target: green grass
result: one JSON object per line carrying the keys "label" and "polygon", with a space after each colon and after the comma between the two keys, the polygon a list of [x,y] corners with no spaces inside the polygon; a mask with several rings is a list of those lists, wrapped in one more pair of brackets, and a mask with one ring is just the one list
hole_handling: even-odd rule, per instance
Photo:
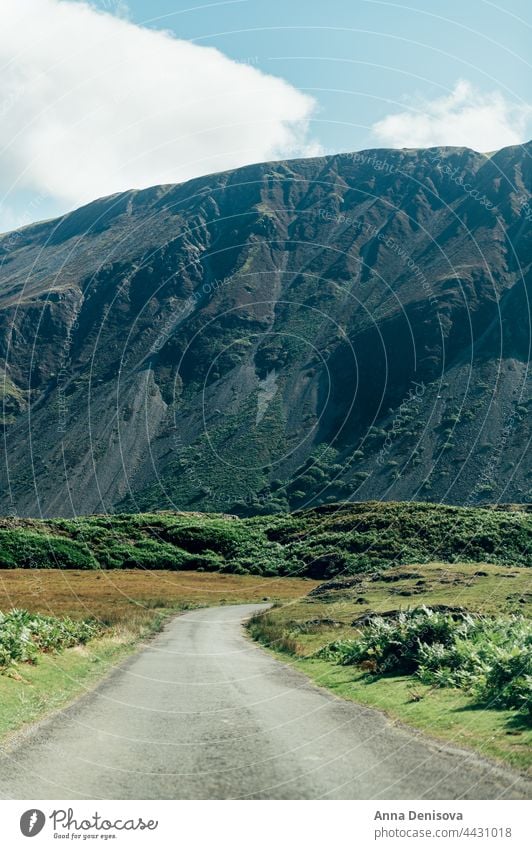
{"label": "green grass", "polygon": [[366,668],[340,665],[333,656],[316,658],[315,654],[331,643],[358,640],[364,633],[363,617],[411,609],[424,605],[464,610],[485,617],[501,617],[511,625],[512,617],[519,616],[528,619],[532,614],[532,573],[526,568],[461,563],[457,564],[431,563],[396,567],[349,577],[338,577],[312,590],[307,596],[276,606],[263,614],[253,617],[248,626],[252,637],[338,695],[383,710],[390,716],[443,740],[462,746],[470,746],[485,755],[499,759],[517,768],[529,770],[532,766],[532,729],[529,716],[514,709],[487,707],[472,693],[461,689],[423,684],[416,674],[394,674],[375,675],[375,662],[365,663]]}
{"label": "green grass", "polygon": [[458,607],[483,615],[532,615],[532,572],[525,568],[512,568],[483,564],[454,564],[433,563],[397,566],[381,571],[334,579],[303,597],[277,607],[261,617],[257,638],[264,634],[266,643],[279,645],[279,641],[287,640],[296,645],[296,654],[308,656],[333,640],[352,638],[354,633],[352,624],[355,619],[372,613],[405,610],[418,605]]}
{"label": "green grass", "polygon": [[334,640],[320,650],[318,657],[340,665],[352,665],[365,670],[373,677],[380,678],[387,675],[414,675],[421,683],[437,687],[461,689],[470,696],[476,705],[509,709],[520,712],[532,726],[532,621],[525,616],[497,617],[480,616],[461,612],[439,611],[423,606],[386,617],[374,615],[347,640]]}
{"label": "green grass", "polygon": [[[82,642],[62,650],[50,650],[37,645],[38,651],[32,653],[31,663],[18,658],[0,671],[0,739],[18,730],[27,724],[39,720],[51,712],[65,706],[97,684],[100,679],[136,649],[140,640],[147,638],[161,629],[167,618],[179,609],[175,603],[174,608],[166,610],[159,608],[144,611],[140,614],[130,614],[127,619],[119,620],[112,626],[90,627],[99,632],[97,636],[85,642],[85,633],[81,633]],[[83,621],[62,617],[43,617],[39,614],[31,614],[37,622],[63,623],[66,632],[72,624],[74,634],[83,629]],[[11,614],[5,614],[8,621]]]}
{"label": "green grass", "polygon": [[413,676],[389,676],[376,680],[370,679],[363,673],[348,667],[338,666],[326,661],[306,658],[294,660],[294,667],[303,672],[319,685],[327,688],[337,695],[380,710],[388,715],[447,743],[459,746],[472,748],[482,755],[500,760],[515,768],[528,772],[532,771],[532,729],[515,711],[489,709],[473,705],[468,697],[461,690],[435,689],[422,685]]}
{"label": "green grass", "polygon": [[52,711],[65,706],[75,698],[92,688],[98,680],[134,650],[135,640],[123,639],[114,635],[108,635],[92,641],[87,645],[68,649],[57,655],[43,655],[36,665],[19,665],[0,677],[0,737],[5,737],[28,723],[36,721]]}
{"label": "green grass", "polygon": [[303,576],[321,580],[341,574],[366,573],[408,563],[429,563],[439,559],[448,562],[478,563],[483,562],[520,566],[529,566],[532,541],[532,514],[516,507],[511,509],[467,508],[419,503],[366,502],[357,504],[335,504],[285,515],[261,516],[247,519],[215,514],[161,512],[48,520],[4,519],[0,521],[0,568],[59,568],[63,569],[132,568],[215,571],[272,576]]}

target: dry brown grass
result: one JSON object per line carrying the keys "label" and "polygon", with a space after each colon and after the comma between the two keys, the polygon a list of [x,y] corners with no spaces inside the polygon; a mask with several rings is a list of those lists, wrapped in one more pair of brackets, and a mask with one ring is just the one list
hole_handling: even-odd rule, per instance
{"label": "dry brown grass", "polygon": [[293,578],[267,578],[254,576],[210,573],[131,570],[91,571],[14,569],[0,571],[0,610],[4,611],[16,607],[56,616],[93,617],[105,623],[137,630],[142,623],[147,624],[163,611],[183,609],[189,607],[251,602],[289,600],[304,596],[320,582],[307,579]]}
{"label": "dry brown grass", "polygon": [[296,578],[266,578],[215,573],[179,572],[132,570],[92,571],[18,569],[0,571],[0,611],[18,607],[55,616],[93,617],[110,626],[101,637],[82,648],[71,648],[58,655],[41,655],[36,665],[21,664],[8,675],[0,675],[0,737],[13,732],[28,722],[34,722],[51,710],[55,710],[92,686],[106,673],[135,649],[144,638],[157,631],[171,613],[190,607],[236,603],[295,599],[309,592],[319,582]]}

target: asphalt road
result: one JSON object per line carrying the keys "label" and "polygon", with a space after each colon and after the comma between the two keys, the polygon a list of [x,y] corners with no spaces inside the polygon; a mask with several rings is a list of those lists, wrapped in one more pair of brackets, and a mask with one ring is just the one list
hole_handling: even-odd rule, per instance
{"label": "asphalt road", "polygon": [[113,799],[220,799],[249,798],[302,799],[458,799],[531,798],[531,785],[515,774],[492,765],[469,753],[440,746],[425,737],[392,725],[382,714],[333,697],[249,641],[242,632],[241,622],[261,605],[248,605],[197,610],[175,618],[158,637],[104,680],[96,689],[12,742],[0,755],[0,796],[5,799]]}

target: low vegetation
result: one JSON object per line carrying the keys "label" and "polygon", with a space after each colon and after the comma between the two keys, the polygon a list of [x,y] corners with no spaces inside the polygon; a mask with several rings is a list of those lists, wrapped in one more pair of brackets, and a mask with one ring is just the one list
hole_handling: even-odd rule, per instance
{"label": "low vegetation", "polygon": [[0,568],[53,568],[82,570],[115,569],[183,570],[271,576],[301,576],[322,580],[338,575],[365,573],[399,564],[431,562],[438,559],[448,562],[486,562],[520,566],[529,566],[532,541],[532,514],[517,507],[505,510],[456,507],[417,503],[374,503],[335,504],[282,516],[263,516],[247,519],[227,515],[165,512],[142,514],[125,514],[54,520],[4,519],[0,521]]}
{"label": "low vegetation", "polygon": [[532,622],[524,617],[476,617],[469,614],[454,614],[423,607],[399,613],[396,617],[386,619],[377,615],[370,619],[358,639],[335,641],[321,649],[317,656],[345,665],[358,665],[374,675],[398,674],[415,675],[425,684],[459,688],[470,694],[477,703],[492,707],[512,708],[524,712],[532,721]]}
{"label": "low vegetation", "polygon": [[61,618],[33,613],[20,609],[14,609],[7,613],[0,613],[0,671],[15,664],[25,662],[34,664],[40,654],[55,652],[78,645],[83,645],[100,633],[101,629],[94,621],[84,620],[74,620],[68,617]]}

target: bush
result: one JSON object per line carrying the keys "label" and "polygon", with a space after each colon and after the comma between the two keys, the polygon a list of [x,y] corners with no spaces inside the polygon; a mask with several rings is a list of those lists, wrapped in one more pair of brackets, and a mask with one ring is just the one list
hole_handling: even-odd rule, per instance
{"label": "bush", "polygon": [[394,672],[404,674],[412,673],[419,668],[421,647],[437,644],[443,648],[452,644],[455,623],[450,615],[434,612],[426,608],[420,610],[401,613],[394,619],[385,619],[378,617],[372,619],[360,640],[339,642],[336,647],[339,662],[345,665],[370,660],[374,663],[374,668],[377,673]]}
{"label": "bush", "polygon": [[97,562],[87,546],[83,543],[68,538],[40,532],[36,532],[21,528],[12,530],[0,530],[0,568],[53,568],[90,569],[97,568]]}
{"label": "bush", "polygon": [[499,618],[463,616],[456,618],[449,614],[421,608],[399,614],[394,619],[372,618],[359,640],[347,640],[331,643],[319,652],[319,656],[345,665],[367,663],[375,675],[392,674],[415,674],[424,683],[438,686],[462,688],[474,696],[476,700],[490,707],[517,709],[532,715],[532,623],[523,617]]}
{"label": "bush", "polygon": [[75,621],[69,618],[59,618],[30,613],[24,610],[14,609],[8,614],[0,613],[0,669],[21,662],[36,662],[39,653],[60,651],[68,647],[85,643],[99,633],[101,629],[96,623],[88,620]]}
{"label": "bush", "polygon": [[524,711],[532,717],[532,652],[529,638],[527,646],[512,646],[504,648],[496,648],[490,663],[478,680],[473,680],[473,689],[479,700],[496,707],[509,707]]}
{"label": "bush", "polygon": [[[447,562],[489,562],[520,566],[530,566],[530,549],[532,545],[532,514],[523,511],[452,507],[443,505],[362,502],[326,505],[285,515],[287,503],[276,498],[259,507],[266,515],[243,519],[214,514],[183,514],[177,513],[125,514],[45,521],[0,519],[0,567],[85,569],[89,568],[204,569],[218,568],[228,571],[252,570],[254,574],[292,574],[306,564],[300,574],[319,579],[374,570],[405,563],[423,563],[436,560]],[[327,498],[337,499],[338,481]],[[344,484],[349,493],[359,479],[355,474],[352,485]]]}

